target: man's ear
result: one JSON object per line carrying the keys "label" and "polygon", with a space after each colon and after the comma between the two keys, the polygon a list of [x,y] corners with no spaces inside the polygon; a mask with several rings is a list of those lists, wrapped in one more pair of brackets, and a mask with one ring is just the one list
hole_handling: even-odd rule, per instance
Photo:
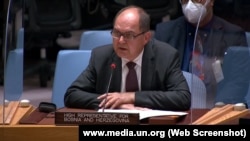
{"label": "man's ear", "polygon": [[152,37],[152,31],[147,31],[145,34],[144,38],[145,37],[146,44]]}

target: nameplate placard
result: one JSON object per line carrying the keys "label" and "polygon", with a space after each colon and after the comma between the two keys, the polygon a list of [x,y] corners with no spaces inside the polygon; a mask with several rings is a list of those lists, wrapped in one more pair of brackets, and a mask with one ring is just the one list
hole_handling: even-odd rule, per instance
{"label": "nameplate placard", "polygon": [[85,124],[92,125],[97,124],[102,125],[106,124],[109,125],[137,125],[140,123],[139,118],[139,113],[116,113],[98,112],[55,112],[55,124],[58,125],[87,125]]}

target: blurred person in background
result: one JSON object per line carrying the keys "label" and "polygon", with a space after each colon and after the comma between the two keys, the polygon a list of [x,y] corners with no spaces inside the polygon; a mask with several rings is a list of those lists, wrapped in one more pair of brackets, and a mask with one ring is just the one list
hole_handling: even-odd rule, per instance
{"label": "blurred person in background", "polygon": [[223,62],[223,58],[226,51],[228,47],[233,46],[247,46],[247,42],[245,32],[242,28],[227,21],[213,14],[214,0],[179,0],[182,7],[183,16],[171,21],[165,22],[160,23],[156,25],[155,34],[155,38],[161,41],[168,43],[179,51],[181,60],[181,68],[182,70],[191,72],[196,75],[202,79],[206,86],[207,92],[207,108],[213,108],[215,103],[215,97],[217,89],[217,85],[221,80],[224,74],[216,74],[218,76],[215,76],[215,70],[220,69],[218,65],[217,68],[213,67],[216,62]]}

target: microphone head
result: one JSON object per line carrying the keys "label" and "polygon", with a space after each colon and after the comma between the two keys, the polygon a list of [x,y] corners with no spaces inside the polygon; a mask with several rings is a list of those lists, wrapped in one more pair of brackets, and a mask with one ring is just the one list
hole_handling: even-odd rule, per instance
{"label": "microphone head", "polygon": [[113,69],[117,68],[116,67],[116,64],[114,63],[113,63],[109,66]]}

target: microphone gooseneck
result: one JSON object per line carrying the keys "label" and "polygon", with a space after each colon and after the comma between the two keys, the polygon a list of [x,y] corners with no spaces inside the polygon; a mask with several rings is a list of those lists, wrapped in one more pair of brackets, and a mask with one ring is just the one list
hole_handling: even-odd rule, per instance
{"label": "microphone gooseneck", "polygon": [[113,62],[110,66],[111,70],[111,72],[108,83],[106,91],[106,95],[104,101],[104,107],[102,108],[102,112],[104,112],[105,107],[107,100],[109,89],[111,82],[113,74],[114,69],[116,68],[116,64],[114,63]]}

